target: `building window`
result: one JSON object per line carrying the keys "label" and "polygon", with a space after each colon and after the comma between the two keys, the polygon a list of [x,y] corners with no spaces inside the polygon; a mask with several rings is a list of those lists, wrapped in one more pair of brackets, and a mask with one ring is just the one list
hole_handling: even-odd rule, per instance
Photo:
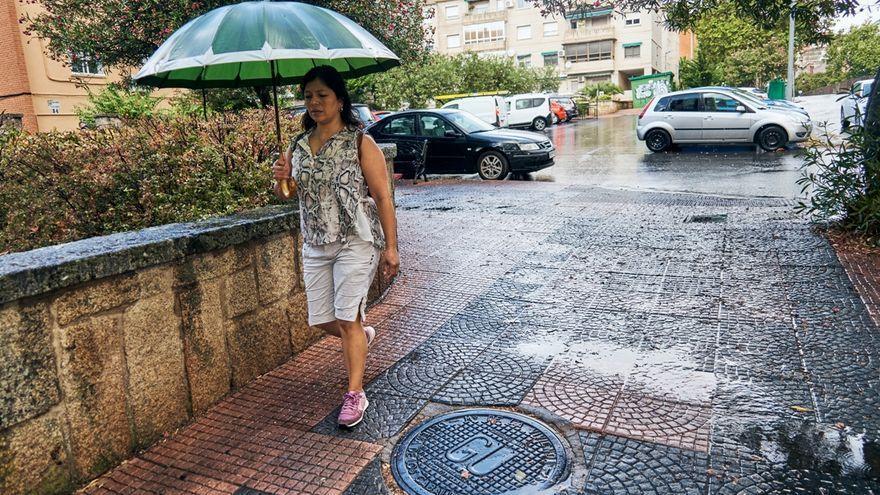
{"label": "building window", "polygon": [[481,14],[489,12],[489,1],[482,1],[480,2],[476,2],[472,4],[473,14]]}
{"label": "building window", "polygon": [[459,48],[461,45],[461,37],[459,34],[447,35],[447,48]]}
{"label": "building window", "polygon": [[102,65],[98,61],[94,55],[87,53],[80,52],[71,55],[71,70],[73,74],[92,75],[104,75],[104,71]]}
{"label": "building window", "polygon": [[627,26],[638,25],[640,24],[640,18],[634,18],[630,19],[627,19],[626,18],[625,23]]}
{"label": "building window", "polygon": [[578,26],[578,21],[576,20],[570,20],[570,27],[572,30],[576,30]]}
{"label": "building window", "polygon": [[545,37],[556,36],[558,33],[558,23],[554,22],[543,23],[543,36]]}
{"label": "building window", "polygon": [[455,19],[460,16],[459,9],[459,5],[449,5],[445,7],[445,15],[446,19]]}
{"label": "building window", "polygon": [[60,114],[61,112],[61,106],[59,101],[55,100],[48,100],[48,106],[52,114]]}
{"label": "building window", "polygon": [[464,31],[465,45],[469,45],[482,43],[486,43],[503,40],[505,39],[505,25],[504,21],[498,21],[496,22],[477,24],[465,26]]}
{"label": "building window", "polygon": [[544,54],[543,57],[544,66],[558,66],[559,62],[559,58],[557,52],[552,54]]}
{"label": "building window", "polygon": [[640,57],[640,45],[632,46],[624,47],[624,54],[625,58],[633,58]]}
{"label": "building window", "polygon": [[516,0],[516,4],[517,8],[521,9],[523,8],[527,8],[526,0]]}
{"label": "building window", "polygon": [[531,25],[525,25],[521,26],[517,26],[517,40],[524,40],[531,39],[532,35],[531,34]]}
{"label": "building window", "polygon": [[565,60],[573,63],[603,60],[608,60],[612,58],[613,40],[595,41],[594,42],[569,45],[565,46]]}
{"label": "building window", "polygon": [[517,65],[518,65],[522,67],[531,67],[531,57],[530,53],[525,55],[518,55],[516,58]]}

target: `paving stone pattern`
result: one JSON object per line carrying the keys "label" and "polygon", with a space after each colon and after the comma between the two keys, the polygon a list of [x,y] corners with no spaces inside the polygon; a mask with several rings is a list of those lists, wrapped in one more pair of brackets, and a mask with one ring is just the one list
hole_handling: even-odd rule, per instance
{"label": "paving stone pattern", "polygon": [[86,493],[120,493],[134,482],[143,493],[162,493],[165,486],[183,493],[229,493],[242,487],[273,493],[385,493],[379,451],[390,446],[430,402],[453,406],[502,406],[544,410],[579,430],[587,476],[564,493],[627,494],[880,493],[880,335],[871,316],[828,242],[792,213],[792,203],[770,198],[749,199],[613,190],[538,182],[436,181],[397,189],[402,273],[383,301],[369,310],[367,319],[380,330],[369,359],[367,390],[372,406],[362,426],[341,430],[334,423],[346,378],[337,339],[328,338],[219,403],[202,419],[100,479]]}

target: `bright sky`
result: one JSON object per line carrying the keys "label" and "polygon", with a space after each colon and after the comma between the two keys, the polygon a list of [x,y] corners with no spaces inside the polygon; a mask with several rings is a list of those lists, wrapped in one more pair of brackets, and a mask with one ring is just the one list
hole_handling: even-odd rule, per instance
{"label": "bright sky", "polygon": [[841,17],[835,25],[835,30],[839,32],[848,30],[852,26],[862,24],[868,21],[880,22],[880,0],[859,0],[860,8],[854,16]]}

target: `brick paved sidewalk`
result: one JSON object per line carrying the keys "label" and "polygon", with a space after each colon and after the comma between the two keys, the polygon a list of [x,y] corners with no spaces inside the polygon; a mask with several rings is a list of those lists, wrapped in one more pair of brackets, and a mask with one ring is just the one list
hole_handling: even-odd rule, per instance
{"label": "brick paved sidewalk", "polygon": [[566,493],[690,494],[777,493],[880,493],[877,443],[880,423],[880,373],[877,328],[830,245],[792,214],[786,201],[618,191],[530,182],[443,182],[398,188],[403,272],[397,285],[367,316],[380,329],[366,370],[371,406],[363,424],[350,431],[338,430],[334,421],[346,378],[337,339],[328,338],[218,404],[204,417],[96,481],[84,493],[224,493],[385,494],[390,447],[408,426],[440,409],[474,405],[511,408],[550,419],[562,429],[576,458]]}

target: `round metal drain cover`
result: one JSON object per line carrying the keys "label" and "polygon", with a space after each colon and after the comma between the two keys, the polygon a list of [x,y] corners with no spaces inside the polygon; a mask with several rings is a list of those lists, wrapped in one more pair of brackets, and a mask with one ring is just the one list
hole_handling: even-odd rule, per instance
{"label": "round metal drain cover", "polygon": [[412,495],[447,495],[532,493],[536,490],[548,488],[563,480],[568,471],[568,457],[561,439],[544,424],[521,414],[487,409],[471,409],[437,416],[413,429],[395,445],[392,457],[392,472],[400,487]]}

